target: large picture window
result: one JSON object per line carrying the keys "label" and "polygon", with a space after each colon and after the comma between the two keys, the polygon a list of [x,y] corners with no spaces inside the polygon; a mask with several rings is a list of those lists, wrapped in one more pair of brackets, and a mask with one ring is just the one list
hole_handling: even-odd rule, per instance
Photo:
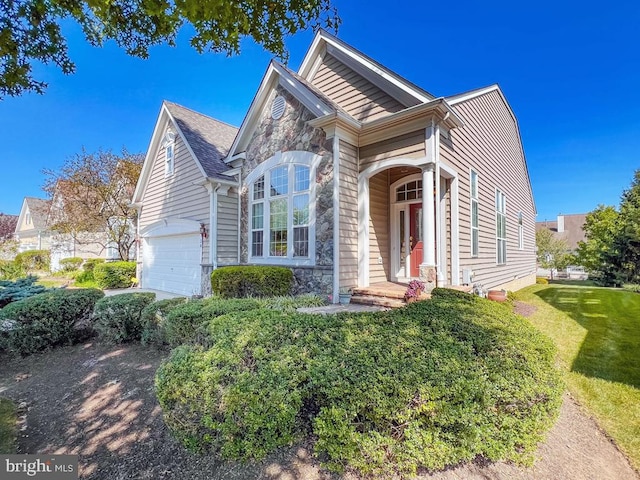
{"label": "large picture window", "polygon": [[312,195],[311,166],[289,162],[266,170],[252,182],[250,190],[250,260],[269,262],[312,263],[312,236],[310,232],[312,224]]}
{"label": "large picture window", "polygon": [[505,264],[507,256],[506,243],[506,196],[501,191],[497,190],[496,193],[496,233],[497,255],[497,264]]}

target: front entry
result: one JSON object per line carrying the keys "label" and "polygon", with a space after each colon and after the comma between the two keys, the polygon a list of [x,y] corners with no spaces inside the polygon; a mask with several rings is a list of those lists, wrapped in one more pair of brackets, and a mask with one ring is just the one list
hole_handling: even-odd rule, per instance
{"label": "front entry", "polygon": [[422,234],[423,230],[422,226],[423,224],[422,203],[415,203],[410,205],[409,216],[410,223],[409,227],[410,265],[410,276],[416,278],[420,276],[420,266],[423,261],[423,243]]}

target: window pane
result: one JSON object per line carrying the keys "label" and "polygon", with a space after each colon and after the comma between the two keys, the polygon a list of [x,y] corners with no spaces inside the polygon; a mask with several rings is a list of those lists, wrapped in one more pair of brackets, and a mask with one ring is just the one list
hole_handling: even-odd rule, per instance
{"label": "window pane", "polygon": [[252,206],[252,229],[262,229],[264,225],[264,203],[257,203]]}
{"label": "window pane", "polygon": [[287,199],[284,198],[270,201],[270,256],[287,256]]}
{"label": "window pane", "polygon": [[296,165],[295,168],[295,180],[294,191],[298,192],[301,191],[308,190],[310,182],[310,171],[308,167]]}
{"label": "window pane", "polygon": [[477,173],[472,171],[471,174],[471,194],[472,198],[477,198],[478,196],[478,177]]}
{"label": "window pane", "polygon": [[309,194],[300,195],[294,196],[293,201],[293,226],[306,225],[309,223]]}
{"label": "window pane", "polygon": [[259,257],[263,256],[264,250],[263,252],[264,242],[264,233],[261,229],[260,231],[256,231],[252,232],[252,256],[256,256]]}
{"label": "window pane", "polygon": [[286,195],[288,192],[288,167],[283,165],[282,167],[278,167],[271,170],[270,181],[271,179],[270,196]]}
{"label": "window pane", "polygon": [[256,200],[263,199],[264,197],[264,176],[260,176],[254,183],[253,188],[253,199]]}
{"label": "window pane", "polygon": [[479,245],[479,233],[478,229],[473,228],[475,229],[472,229],[472,256],[476,256],[478,255]]}
{"label": "window pane", "polygon": [[297,227],[293,229],[294,237],[294,256],[301,257],[308,257],[309,253],[309,231],[308,227]]}
{"label": "window pane", "polygon": [[472,200],[472,226],[474,227],[478,227],[479,223],[478,222],[478,202],[474,200]]}

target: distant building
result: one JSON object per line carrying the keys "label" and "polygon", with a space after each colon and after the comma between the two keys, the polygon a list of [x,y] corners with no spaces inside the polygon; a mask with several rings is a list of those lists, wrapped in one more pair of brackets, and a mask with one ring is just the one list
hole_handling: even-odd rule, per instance
{"label": "distant building", "polygon": [[[580,241],[585,241],[586,239],[583,227],[585,223],[587,214],[571,214],[567,215],[559,214],[556,221],[546,221],[536,222],[536,231],[546,229],[552,232],[555,238],[563,240],[567,243],[569,253],[575,252]],[[558,276],[565,276],[571,278],[586,278],[587,274],[582,266],[577,266],[573,265],[568,267],[565,272],[558,272]],[[543,276],[548,276],[548,270],[538,268],[538,275]]]}

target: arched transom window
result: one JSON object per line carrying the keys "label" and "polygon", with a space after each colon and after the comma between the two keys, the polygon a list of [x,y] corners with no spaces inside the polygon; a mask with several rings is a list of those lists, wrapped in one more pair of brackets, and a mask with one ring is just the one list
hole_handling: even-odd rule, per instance
{"label": "arched transom window", "polygon": [[250,175],[249,202],[249,258],[251,262],[267,263],[314,264],[314,227],[315,211],[313,173],[313,168],[309,161],[308,152],[287,152],[273,157]]}

